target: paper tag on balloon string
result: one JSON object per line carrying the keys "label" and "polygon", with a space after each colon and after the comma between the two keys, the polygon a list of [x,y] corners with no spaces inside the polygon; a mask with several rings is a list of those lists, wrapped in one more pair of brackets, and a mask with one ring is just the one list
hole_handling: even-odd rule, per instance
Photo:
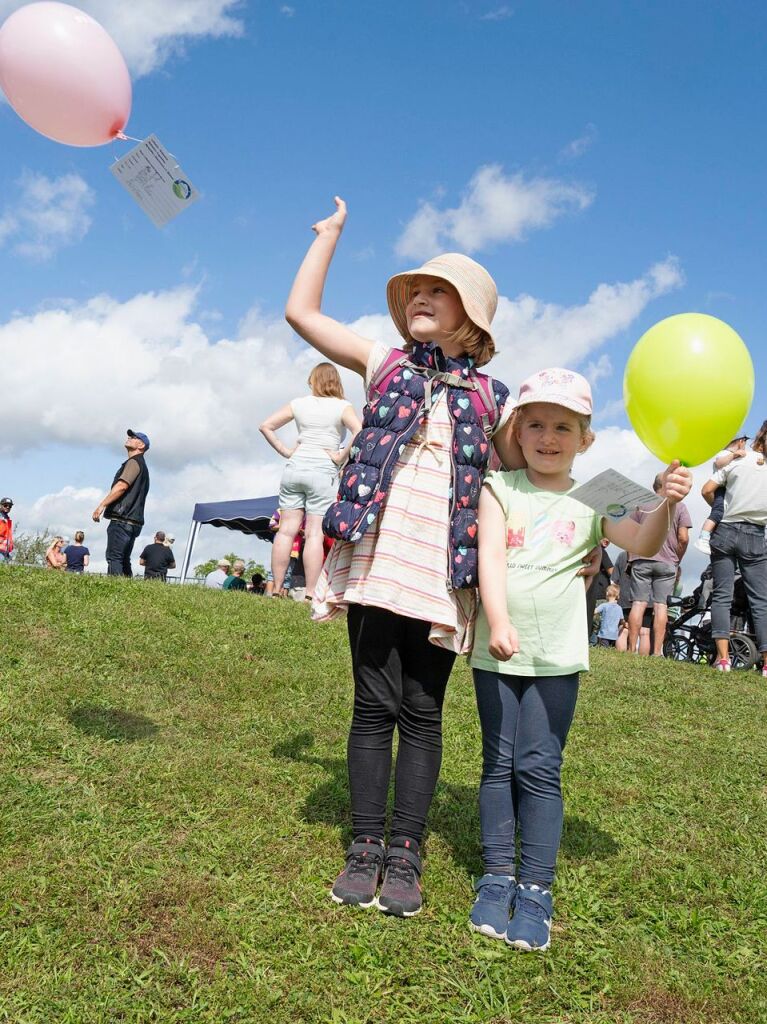
{"label": "paper tag on balloon string", "polygon": [[157,227],[162,227],[200,198],[200,194],[180,167],[175,157],[166,150],[155,135],[151,135],[136,146],[125,156],[115,162],[110,169],[115,177],[132,196]]}
{"label": "paper tag on balloon string", "polygon": [[655,492],[635,483],[615,470],[608,469],[569,493],[568,497],[574,498],[600,514],[615,520],[622,519],[639,506],[657,500],[659,496]]}

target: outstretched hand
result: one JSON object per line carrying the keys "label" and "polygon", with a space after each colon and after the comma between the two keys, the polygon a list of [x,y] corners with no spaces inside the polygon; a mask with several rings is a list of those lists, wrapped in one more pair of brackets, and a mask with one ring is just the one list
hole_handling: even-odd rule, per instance
{"label": "outstretched hand", "polygon": [[335,195],[334,200],[336,207],[336,211],[331,216],[312,225],[312,230],[319,236],[323,234],[331,234],[340,235],[344,225],[347,215],[347,210],[346,203],[339,197]]}
{"label": "outstretched hand", "polygon": [[687,496],[691,488],[692,482],[692,473],[687,467],[683,467],[678,460],[673,460],[661,476],[662,485],[659,493],[673,502],[679,502]]}

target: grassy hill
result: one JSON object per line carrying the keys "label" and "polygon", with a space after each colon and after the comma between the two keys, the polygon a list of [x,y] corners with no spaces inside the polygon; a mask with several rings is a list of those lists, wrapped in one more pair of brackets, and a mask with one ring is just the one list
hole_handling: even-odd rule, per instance
{"label": "grassy hill", "polygon": [[237,594],[10,568],[0,570],[0,676],[2,823],[0,838],[0,1021],[28,1024],[112,1022],[420,1022],[468,1021],[501,1024],[758,1024],[767,1020],[767,688],[756,673],[720,675],[699,667],[596,651],[592,673],[584,677],[565,767],[566,821],[555,902],[555,943],[545,956],[523,956],[467,930],[472,877],[480,873],[477,799],[481,744],[467,665],[458,665],[449,687],[443,772],[427,842],[424,913],[410,922],[333,905],[327,895],[349,837],[345,750],[351,693],[344,624],[311,625],[306,607]]}

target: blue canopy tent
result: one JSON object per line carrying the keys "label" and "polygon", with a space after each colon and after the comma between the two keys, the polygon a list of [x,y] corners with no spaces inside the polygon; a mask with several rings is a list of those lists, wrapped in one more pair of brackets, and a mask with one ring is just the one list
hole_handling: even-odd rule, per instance
{"label": "blue canopy tent", "polygon": [[228,528],[269,542],[274,538],[268,523],[278,506],[278,495],[259,498],[219,502],[197,503],[194,508],[190,531],[181,568],[180,582],[184,583],[188,575],[193,549],[202,524]]}

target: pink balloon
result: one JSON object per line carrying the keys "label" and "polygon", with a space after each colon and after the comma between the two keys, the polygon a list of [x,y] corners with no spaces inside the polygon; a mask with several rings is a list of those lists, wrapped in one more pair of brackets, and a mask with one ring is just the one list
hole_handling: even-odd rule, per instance
{"label": "pink balloon", "polygon": [[104,144],[114,139],[127,123],[131,107],[131,81],[126,64],[117,46],[101,25],[87,14],[68,4],[44,0],[20,8],[10,15],[0,28],[0,85],[16,113],[35,130],[56,141],[75,146],[94,146]]}

